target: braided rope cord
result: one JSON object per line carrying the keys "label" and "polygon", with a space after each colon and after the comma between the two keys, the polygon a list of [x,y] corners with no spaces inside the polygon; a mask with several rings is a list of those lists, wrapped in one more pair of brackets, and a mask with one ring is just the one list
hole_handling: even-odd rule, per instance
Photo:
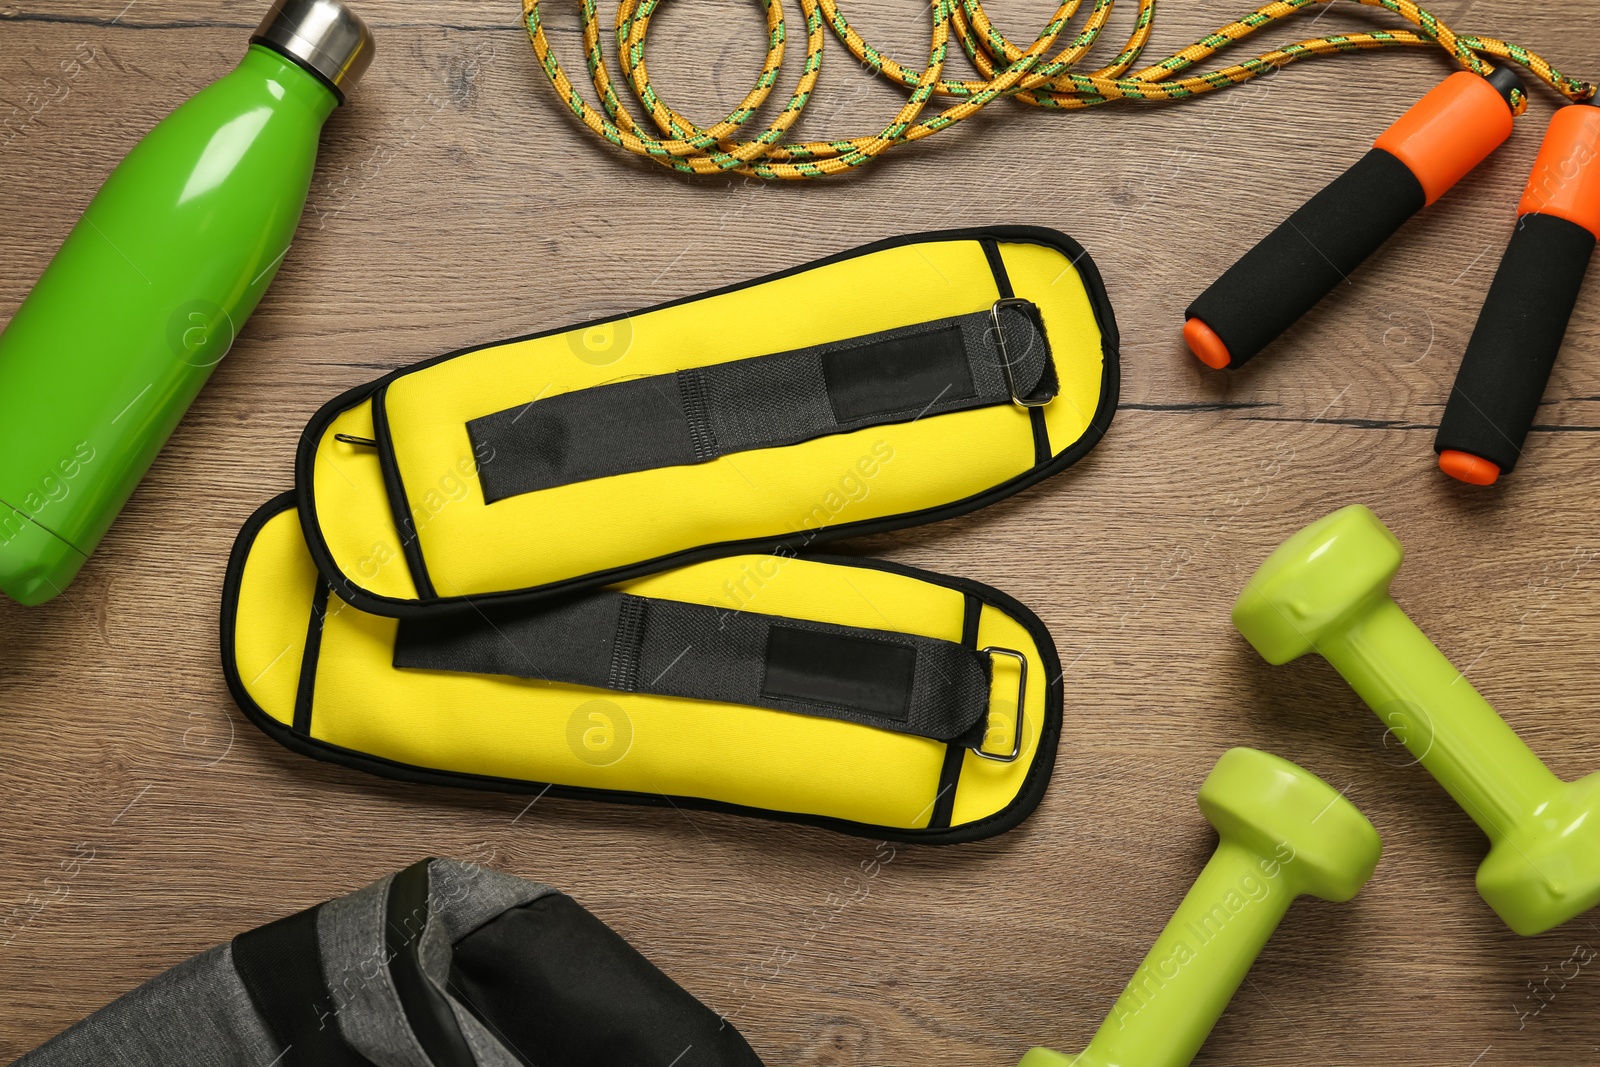
{"label": "braided rope cord", "polygon": [[[1129,41],[1109,64],[1087,73],[1076,69],[1096,44],[1118,0],[1066,0],[1030,44],[1021,48],[993,25],[979,0],[931,0],[932,32],[926,61],[920,70],[904,66],[876,49],[853,28],[834,0],[798,0],[805,27],[805,58],[797,87],[771,123],[754,136],[739,135],[771,95],[784,61],[788,30],[783,0],[759,0],[766,17],[767,53],[754,87],[726,117],[702,128],[661,100],[651,82],[645,58],[648,27],[662,0],[619,0],[614,37],[624,75],[655,131],[647,130],[628,113],[614,87],[604,56],[597,0],[579,0],[587,70],[601,105],[597,109],[582,96],[555,57],[541,17],[542,0],[523,0],[524,22],[541,68],[574,116],[596,134],[623,149],[680,172],[692,174],[741,173],[764,179],[811,179],[842,173],[868,163],[896,146],[925,138],[966,119],[1002,97],[1043,109],[1072,110],[1123,100],[1180,100],[1243,84],[1303,58],[1396,47],[1440,48],[1464,69],[1486,76],[1492,69],[1485,57],[1517,64],[1569,101],[1594,98],[1597,86],[1562,74],[1535,52],[1495,38],[1458,34],[1410,0],[1342,0],[1391,12],[1414,28],[1326,35],[1285,45],[1241,62],[1194,74],[1192,68],[1275,22],[1337,0],[1275,0],[1155,63],[1129,73],[1150,43],[1156,0],[1140,0]],[[811,100],[821,70],[826,31],[830,31],[867,71],[907,91],[907,98],[891,121],[877,133],[827,141],[793,141],[785,139]],[[952,35],[981,79],[946,79],[943,73]],[[1076,33],[1066,33],[1086,1],[1092,5]],[[1527,106],[1522,90],[1513,90],[1511,104],[1518,114]],[[952,102],[936,113],[928,108],[935,98]]]}

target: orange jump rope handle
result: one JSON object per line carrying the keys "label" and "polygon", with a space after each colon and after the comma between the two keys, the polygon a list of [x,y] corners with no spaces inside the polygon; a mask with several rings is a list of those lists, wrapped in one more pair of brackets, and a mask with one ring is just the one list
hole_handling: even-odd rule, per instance
{"label": "orange jump rope handle", "polygon": [[1346,278],[1413,214],[1440,197],[1509,137],[1513,122],[1509,94],[1520,85],[1514,73],[1502,66],[1487,78],[1465,71],[1455,73],[1429,92],[1377,139],[1371,151],[1310,200],[1246,254],[1192,303],[1186,312],[1185,339],[1199,360],[1216,369],[1239,365],[1255,356]]}
{"label": "orange jump rope handle", "polygon": [[1486,486],[1515,467],[1553,367],[1600,231],[1600,107],[1577,103],[1560,109],[1551,121],[1518,209],[1519,218],[1485,301],[1456,378],[1434,443],[1442,470],[1459,480]]}

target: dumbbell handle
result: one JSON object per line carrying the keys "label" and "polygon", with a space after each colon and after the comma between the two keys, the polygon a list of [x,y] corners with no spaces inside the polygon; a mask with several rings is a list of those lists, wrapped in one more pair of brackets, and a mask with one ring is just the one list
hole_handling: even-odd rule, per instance
{"label": "dumbbell handle", "polygon": [[1519,207],[1519,219],[1488,293],[1456,377],[1435,441],[1443,471],[1471,484],[1490,484],[1516,465],[1556,359],[1600,229],[1600,108],[1580,103],[1563,108],[1552,119]]}
{"label": "dumbbell handle", "polygon": [[1315,647],[1494,842],[1555,795],[1562,784],[1391,598],[1383,596],[1343,627],[1324,634]]}
{"label": "dumbbell handle", "polygon": [[1263,857],[1242,844],[1223,839],[1085,1051],[1076,1057],[1037,1047],[1021,1059],[1020,1067],[1184,1067],[1192,1061],[1296,895],[1291,858]]}
{"label": "dumbbell handle", "polygon": [[1086,1049],[1076,1057],[1037,1047],[1026,1054],[1018,1067],[1184,1067],[1191,1062],[1293,900],[1304,893],[1334,902],[1352,899],[1372,876],[1381,856],[1381,840],[1369,821],[1347,800],[1324,781],[1289,762],[1255,749],[1233,748],[1222,755],[1200,788],[1196,803],[1220,836],[1216,849]]}

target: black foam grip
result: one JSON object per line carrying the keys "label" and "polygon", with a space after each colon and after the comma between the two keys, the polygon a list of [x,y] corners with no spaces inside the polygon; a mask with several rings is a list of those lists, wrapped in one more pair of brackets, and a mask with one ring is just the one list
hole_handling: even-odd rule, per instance
{"label": "black foam grip", "polygon": [[1342,281],[1426,202],[1422,185],[1402,161],[1376,147],[1294,213],[1238,261],[1190,305],[1185,317],[1201,319],[1228,346],[1232,367],[1244,363],[1280,335]]}
{"label": "black foam grip", "polygon": [[1587,228],[1555,215],[1522,215],[1497,270],[1453,386],[1435,441],[1435,451],[1458,450],[1495,462],[1504,473],[1515,467],[1556,358],[1597,239]]}

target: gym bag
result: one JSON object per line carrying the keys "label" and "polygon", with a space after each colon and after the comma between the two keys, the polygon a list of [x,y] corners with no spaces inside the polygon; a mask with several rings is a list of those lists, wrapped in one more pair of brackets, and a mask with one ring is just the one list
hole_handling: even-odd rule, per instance
{"label": "gym bag", "polygon": [[674,1064],[678,1067],[760,1067],[761,1062],[736,1029],[686,992],[583,907],[550,887],[460,862],[427,859],[351,894],[255,929],[179,964],[84,1019],[20,1060],[17,1067],[407,1067],[610,1067],[625,1064]]}

